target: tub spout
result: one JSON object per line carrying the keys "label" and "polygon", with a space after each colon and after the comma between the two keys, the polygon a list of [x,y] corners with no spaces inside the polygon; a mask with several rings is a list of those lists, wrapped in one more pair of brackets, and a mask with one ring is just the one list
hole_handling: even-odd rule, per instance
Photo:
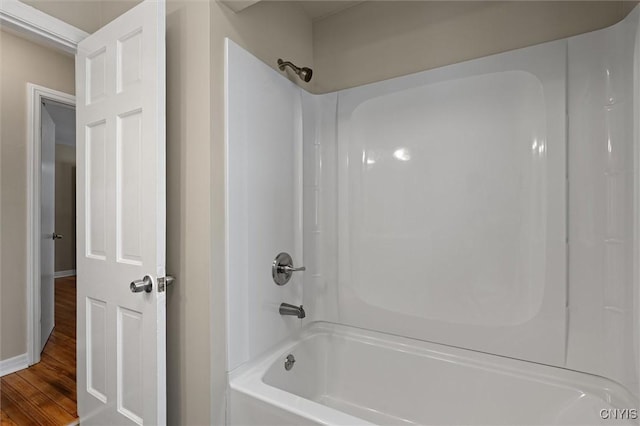
{"label": "tub spout", "polygon": [[282,315],[296,316],[301,319],[306,317],[306,315],[302,305],[298,306],[293,305],[286,303],[282,303],[279,309],[279,313]]}

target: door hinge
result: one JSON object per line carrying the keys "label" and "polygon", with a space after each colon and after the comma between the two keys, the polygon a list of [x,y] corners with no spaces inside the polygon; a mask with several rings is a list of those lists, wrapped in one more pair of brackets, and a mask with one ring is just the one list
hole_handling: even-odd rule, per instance
{"label": "door hinge", "polygon": [[166,287],[174,283],[175,279],[175,278],[171,276],[167,276],[158,279],[158,292],[164,292],[166,291]]}

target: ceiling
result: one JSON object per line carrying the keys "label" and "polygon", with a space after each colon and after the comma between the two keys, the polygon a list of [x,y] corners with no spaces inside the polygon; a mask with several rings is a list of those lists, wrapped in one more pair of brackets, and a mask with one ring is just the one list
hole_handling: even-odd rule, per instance
{"label": "ceiling", "polygon": [[55,126],[56,140],[56,144],[61,144],[75,147],[75,108],[47,100],[44,102],[44,106],[54,122]]}
{"label": "ceiling", "polygon": [[[312,21],[316,21],[337,13],[363,2],[364,0],[297,0],[296,3],[298,3],[305,13]],[[283,1],[281,0],[217,0],[225,4],[237,13],[261,1]]]}
{"label": "ceiling", "polygon": [[314,21],[319,20],[342,11],[363,2],[365,0],[349,0],[337,1],[329,0],[325,1],[317,0],[304,0],[299,2],[300,6],[309,18]]}

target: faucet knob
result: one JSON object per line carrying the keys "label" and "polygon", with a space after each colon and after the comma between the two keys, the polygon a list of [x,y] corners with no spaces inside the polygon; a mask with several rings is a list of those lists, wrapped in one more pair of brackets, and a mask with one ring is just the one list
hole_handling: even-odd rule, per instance
{"label": "faucet knob", "polygon": [[272,276],[275,283],[280,286],[285,285],[291,278],[293,272],[305,271],[307,269],[304,266],[295,268],[293,265],[293,261],[290,255],[285,252],[283,252],[277,255],[272,265]]}

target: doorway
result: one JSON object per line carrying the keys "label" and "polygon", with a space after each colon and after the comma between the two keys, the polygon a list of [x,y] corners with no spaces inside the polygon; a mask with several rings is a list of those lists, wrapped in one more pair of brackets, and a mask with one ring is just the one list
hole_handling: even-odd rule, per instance
{"label": "doorway", "polygon": [[27,284],[28,306],[28,368],[2,377],[2,400],[0,413],[4,422],[8,418],[19,424],[71,424],[77,422],[76,371],[76,241],[75,230],[76,224],[75,201],[76,196],[75,111],[75,97],[40,86],[28,84],[28,152],[29,156],[28,185],[28,277]]}
{"label": "doorway", "polygon": [[[29,216],[27,224],[27,289],[28,311],[27,319],[28,345],[28,365],[38,364],[40,355],[55,325],[55,277],[61,278],[75,275],[75,101],[75,96],[32,84],[28,84],[28,134],[27,138],[28,152],[28,202],[27,211]],[[56,171],[59,175],[58,192],[56,189]],[[61,201],[56,210],[56,192]],[[59,247],[57,260],[55,251]],[[67,233],[66,239],[62,229]],[[55,229],[58,224],[62,227]]]}
{"label": "doorway", "polygon": [[[75,172],[76,168],[75,141],[75,106],[44,98],[41,104],[41,165],[40,170],[41,194],[40,215],[42,239],[40,249],[40,287],[40,352],[44,351],[46,344],[55,326],[61,325],[56,320],[60,309],[66,310],[71,309],[75,312],[75,282],[65,278],[75,278],[76,247],[75,228]],[[56,297],[59,293],[58,288],[65,283],[73,284],[74,291],[64,291],[60,294],[69,295],[73,294],[73,307],[69,306],[70,300],[60,304]],[[67,318],[62,311],[61,318]],[[75,327],[75,320],[69,326]],[[75,330],[72,337],[75,339]]]}

